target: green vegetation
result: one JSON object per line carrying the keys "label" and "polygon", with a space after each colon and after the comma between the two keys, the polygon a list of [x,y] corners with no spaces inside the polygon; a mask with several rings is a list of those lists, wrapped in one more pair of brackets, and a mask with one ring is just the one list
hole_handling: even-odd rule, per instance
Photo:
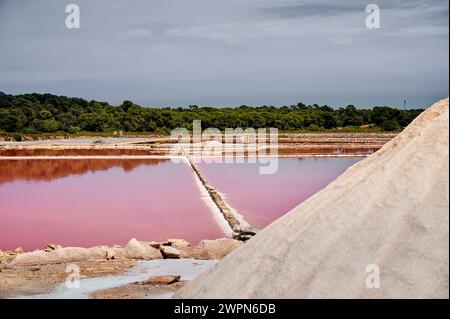
{"label": "green vegetation", "polygon": [[193,120],[201,120],[203,128],[213,127],[221,129],[238,127],[245,128],[249,127],[260,128],[275,127],[282,131],[323,131],[328,130],[361,131],[398,131],[410,123],[422,110],[401,110],[384,106],[367,109],[358,109],[351,105],[344,108],[334,109],[328,106],[310,105],[299,103],[295,105],[278,107],[270,106],[251,107],[245,106],[220,108],[191,106],[187,108],[148,108],[142,107],[129,101],[124,101],[120,106],[113,106],[105,102],[89,101],[79,98],[71,98],[49,94],[38,94],[10,95],[0,92],[0,135],[8,134],[16,139],[21,139],[22,134],[32,135],[37,134],[62,132],[62,134],[76,135],[84,131],[112,135],[113,131],[169,133],[173,129],[179,127],[191,129]]}

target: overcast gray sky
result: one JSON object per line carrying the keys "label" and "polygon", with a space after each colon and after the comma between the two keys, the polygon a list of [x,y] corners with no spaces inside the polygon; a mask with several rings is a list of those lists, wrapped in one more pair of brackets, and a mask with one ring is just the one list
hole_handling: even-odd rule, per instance
{"label": "overcast gray sky", "polygon": [[[228,105],[290,105],[300,101],[337,106],[352,104],[365,107],[380,105],[402,106],[405,97],[409,107],[425,107],[438,99],[448,97],[449,69],[448,1],[396,0],[387,1],[273,0],[82,0],[0,0],[0,91],[13,94],[43,92],[101,100],[117,104],[126,98],[145,106],[186,106],[190,104],[219,106]],[[375,2],[381,7],[381,29],[365,28],[365,6]],[[67,29],[65,8],[68,3],[79,4],[81,11],[81,29]]]}

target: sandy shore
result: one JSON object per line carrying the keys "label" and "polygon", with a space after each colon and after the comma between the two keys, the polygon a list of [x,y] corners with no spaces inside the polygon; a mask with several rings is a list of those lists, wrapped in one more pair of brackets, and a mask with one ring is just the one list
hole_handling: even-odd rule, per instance
{"label": "sandy shore", "polygon": [[[52,266],[48,265],[43,267],[42,273],[47,273],[53,280],[42,282],[42,276],[36,276],[36,281],[33,285],[27,284],[26,295],[21,291],[17,291],[13,298],[40,299],[82,299],[91,298],[96,299],[149,298],[154,299],[169,298],[188,281],[192,280],[201,273],[216,265],[216,260],[178,259],[164,259],[160,260],[154,260],[138,261],[133,264],[125,261],[107,262],[84,262],[78,265],[83,272],[78,286],[66,285],[66,279],[68,274],[62,271],[65,265]],[[150,278],[156,278],[160,282],[148,283]],[[33,278],[33,274],[27,273],[29,277]],[[22,275],[25,275],[25,271],[21,269]]]}

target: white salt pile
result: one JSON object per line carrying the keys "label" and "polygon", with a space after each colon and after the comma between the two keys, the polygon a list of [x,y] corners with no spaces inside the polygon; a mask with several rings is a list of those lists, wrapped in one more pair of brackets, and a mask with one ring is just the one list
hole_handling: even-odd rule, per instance
{"label": "white salt pile", "polygon": [[437,103],[423,113],[398,136],[373,155],[351,167],[333,183],[267,227],[252,239],[219,262],[217,266],[202,274],[177,293],[177,297],[186,298],[449,298],[449,108],[447,99]]}

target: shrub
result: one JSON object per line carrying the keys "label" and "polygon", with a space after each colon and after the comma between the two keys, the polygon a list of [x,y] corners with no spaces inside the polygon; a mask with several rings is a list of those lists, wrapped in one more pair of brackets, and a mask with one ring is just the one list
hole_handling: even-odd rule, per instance
{"label": "shrub", "polygon": [[22,137],[23,137],[22,133],[9,133],[8,135],[13,138],[17,141],[22,141]]}

